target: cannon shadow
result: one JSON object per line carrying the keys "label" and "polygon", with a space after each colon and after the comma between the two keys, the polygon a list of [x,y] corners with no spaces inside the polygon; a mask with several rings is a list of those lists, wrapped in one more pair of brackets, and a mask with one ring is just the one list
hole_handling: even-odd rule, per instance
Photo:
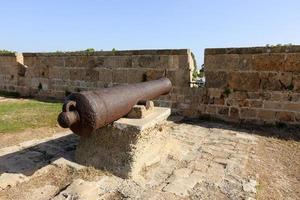
{"label": "cannon shadow", "polygon": [[68,160],[73,161],[74,156],[74,152],[79,141],[79,137],[74,134],[63,136],[58,138],[41,143],[31,146],[21,150],[6,154],[4,153],[0,157],[0,175],[4,173],[21,174],[28,176],[32,175],[35,172],[39,169],[49,164],[59,158],[64,158]]}

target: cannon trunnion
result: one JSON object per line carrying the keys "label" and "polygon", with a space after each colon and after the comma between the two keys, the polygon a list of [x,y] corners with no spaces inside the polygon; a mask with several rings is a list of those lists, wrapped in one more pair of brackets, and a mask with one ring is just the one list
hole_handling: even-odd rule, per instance
{"label": "cannon trunnion", "polygon": [[105,88],[93,91],[86,91],[78,93],[73,93],[66,98],[61,112],[58,117],[58,122],[62,127],[71,129],[75,133],[81,136],[89,136],[93,131],[119,119],[129,113],[133,106],[137,104],[140,101],[150,100],[162,95],[167,94],[171,91],[172,87],[171,81],[167,78],[162,78],[157,80],[125,85],[121,85],[109,88]]}

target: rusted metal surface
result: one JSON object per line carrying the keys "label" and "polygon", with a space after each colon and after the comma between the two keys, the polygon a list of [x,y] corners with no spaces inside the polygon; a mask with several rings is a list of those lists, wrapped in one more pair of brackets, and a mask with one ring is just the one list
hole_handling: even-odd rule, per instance
{"label": "rusted metal surface", "polygon": [[140,101],[150,100],[162,95],[169,93],[172,87],[171,81],[167,78],[163,78],[156,80],[133,84],[116,86],[111,88],[105,88],[93,91],[86,91],[78,93],[73,93],[66,98],[63,107],[63,112],[59,114],[58,119],[60,126],[71,129],[75,133],[81,136],[87,136],[91,134],[91,132],[108,124],[126,115],[132,108],[136,104]]}

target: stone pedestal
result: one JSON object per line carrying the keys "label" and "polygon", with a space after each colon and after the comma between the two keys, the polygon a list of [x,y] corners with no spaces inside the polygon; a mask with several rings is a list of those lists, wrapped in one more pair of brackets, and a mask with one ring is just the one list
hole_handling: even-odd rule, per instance
{"label": "stone pedestal", "polygon": [[[139,119],[122,118],[107,126],[93,132],[90,137],[82,137],[75,153],[75,159],[78,163],[104,170],[105,170],[123,178],[127,178],[139,173],[142,169],[144,165],[148,164],[144,162],[151,162],[156,159],[159,159],[159,146],[161,139],[160,134],[163,134],[160,127],[170,115],[170,109],[168,108],[155,107],[146,117]],[[147,154],[147,158],[142,156]]]}

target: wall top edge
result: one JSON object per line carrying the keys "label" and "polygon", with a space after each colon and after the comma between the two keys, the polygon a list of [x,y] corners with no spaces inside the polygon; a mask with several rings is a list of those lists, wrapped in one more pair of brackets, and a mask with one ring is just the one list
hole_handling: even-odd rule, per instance
{"label": "wall top edge", "polygon": [[234,48],[236,47],[228,48],[206,48],[205,51],[205,55],[227,54],[253,54],[272,53],[300,53],[300,45],[284,45],[282,46],[278,46],[250,47],[240,47]]}
{"label": "wall top edge", "polygon": [[189,49],[159,49],[155,50],[135,50],[107,51],[101,51],[87,52],[81,51],[83,52],[39,52],[35,53],[27,52],[23,53],[24,58],[25,57],[36,56],[86,56],[84,55],[93,56],[121,56],[140,55],[186,55],[189,53]]}
{"label": "wall top edge", "polygon": [[0,56],[3,57],[16,57],[16,53],[0,53]]}

